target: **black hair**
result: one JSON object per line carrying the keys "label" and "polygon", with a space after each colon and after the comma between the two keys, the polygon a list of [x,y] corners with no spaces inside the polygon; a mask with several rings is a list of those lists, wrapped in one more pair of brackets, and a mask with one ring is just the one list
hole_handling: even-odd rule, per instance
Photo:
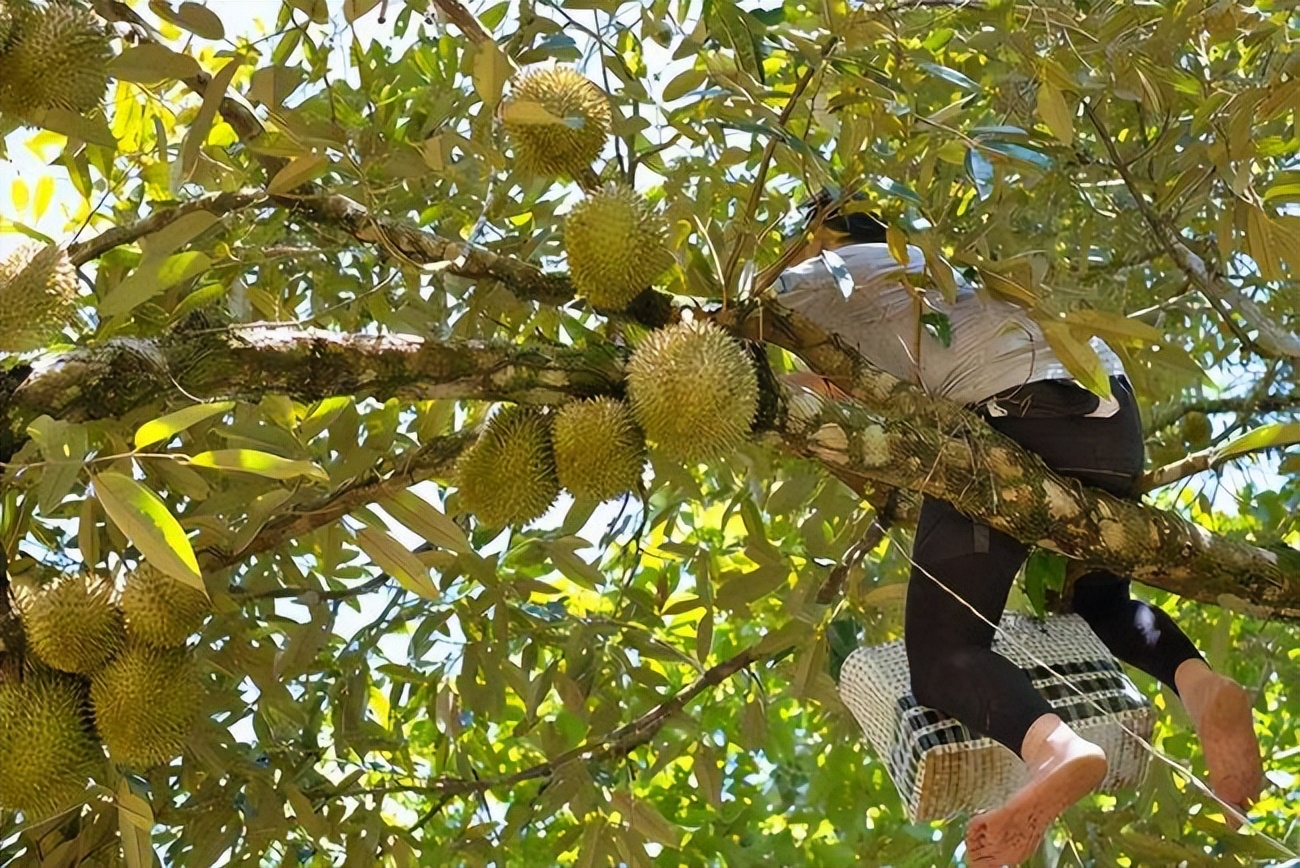
{"label": "black hair", "polygon": [[[804,216],[804,228],[808,229],[817,223],[819,213],[821,217],[819,225],[832,231],[845,234],[857,243],[886,243],[886,226],[878,214],[859,211],[845,213],[838,197],[830,190],[824,189],[800,206]],[[847,202],[865,201],[866,197],[859,193],[848,197]]]}

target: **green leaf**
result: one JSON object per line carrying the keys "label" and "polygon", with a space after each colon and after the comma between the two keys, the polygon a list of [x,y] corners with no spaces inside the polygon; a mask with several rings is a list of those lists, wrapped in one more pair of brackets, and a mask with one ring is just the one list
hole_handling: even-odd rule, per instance
{"label": "green leaf", "polygon": [[1049,345],[1070,374],[1083,386],[1103,398],[1110,397],[1111,393],[1109,375],[1100,358],[1087,340],[1081,339],[1069,325],[1043,315],[1037,320]]}
{"label": "green leaf", "polygon": [[123,854],[128,868],[150,868],[154,863],[154,855],[151,844],[151,838],[154,825],[154,818],[149,803],[132,792],[128,778],[122,777],[119,782],[116,794],[116,802],[118,809],[119,829]]}
{"label": "green leaf", "polygon": [[184,584],[207,594],[193,549],[180,524],[156,495],[130,477],[116,471],[105,471],[92,477],[96,496],[109,518],[151,564]]}
{"label": "green leaf", "polygon": [[409,490],[405,490],[388,500],[378,504],[398,521],[430,543],[459,554],[474,554],[473,548],[461,527],[430,503]]}
{"label": "green leaf", "polygon": [[212,262],[207,254],[197,251],[190,251],[161,258],[146,255],[137,268],[108,293],[100,305],[100,312],[105,315],[112,316],[128,313],[139,305],[179,283],[202,274]]}
{"label": "green leaf", "polygon": [[145,423],[136,430],[134,437],[134,446],[138,450],[159,442],[164,441],[202,421],[230,411],[235,405],[235,401],[221,401],[187,407]]}
{"label": "green leaf", "polygon": [[110,63],[109,69],[113,76],[119,79],[144,84],[152,84],[171,79],[182,80],[198,75],[202,70],[197,61],[189,55],[176,52],[155,42],[148,42],[125,50]]}
{"label": "green leaf", "polygon": [[327,157],[317,154],[305,154],[293,158],[290,162],[277,172],[268,185],[267,192],[272,195],[283,195],[291,192],[326,173],[330,167],[330,162]]}
{"label": "green leaf", "polygon": [[919,66],[934,75],[964,90],[971,92],[978,92],[982,89],[979,84],[960,72],[951,68],[930,62],[922,62]]}
{"label": "green leaf", "polygon": [[426,599],[440,601],[442,596],[430,575],[429,568],[412,552],[386,532],[375,528],[365,527],[356,531],[356,538],[359,546],[377,566],[397,580],[404,588]]}
{"label": "green leaf", "polygon": [[662,98],[666,103],[682,98],[707,82],[709,76],[705,70],[691,68],[684,71],[675,76],[664,88]]}
{"label": "green leaf", "polygon": [[473,82],[475,90],[484,104],[493,111],[500,101],[503,89],[513,70],[512,62],[495,42],[483,42],[475,47],[473,65]]}
{"label": "green leaf", "polygon": [[590,543],[586,540],[572,535],[549,543],[547,549],[555,566],[570,580],[588,589],[595,590],[603,586],[606,580],[601,571],[575,554],[575,549],[588,547]]}
{"label": "green leaf", "polygon": [[1037,112],[1053,135],[1065,145],[1070,145],[1075,137],[1073,124],[1074,114],[1061,90],[1050,83],[1044,82],[1039,85],[1037,96]]}
{"label": "green leaf", "polygon": [[213,469],[245,472],[273,479],[282,480],[304,477],[321,482],[329,482],[329,473],[310,461],[289,459],[269,453],[248,449],[227,449],[199,453],[189,459],[189,464]]}
{"label": "green leaf", "polygon": [[160,18],[205,39],[216,41],[224,38],[225,30],[220,18],[215,12],[196,2],[183,2],[178,9],[173,10],[170,3],[165,0],[150,0],[149,7]]}
{"label": "green leaf", "polygon": [[197,165],[200,152],[231,82],[243,63],[243,57],[237,57],[227,62],[208,84],[202,105],[183,141],[181,149],[181,183],[186,182],[192,177]]}
{"label": "green leaf", "polygon": [[344,0],[343,9],[345,20],[350,24],[354,22],[367,14],[373,9],[378,6],[381,0]]}
{"label": "green leaf", "polygon": [[1161,331],[1139,320],[1102,310],[1080,309],[1067,313],[1060,321],[1097,336],[1110,343],[1126,344],[1139,348],[1164,343],[1164,336]]}
{"label": "green leaf", "polygon": [[1222,460],[1270,448],[1286,447],[1300,443],[1300,422],[1267,423],[1229,441],[1216,449],[1216,458]]}

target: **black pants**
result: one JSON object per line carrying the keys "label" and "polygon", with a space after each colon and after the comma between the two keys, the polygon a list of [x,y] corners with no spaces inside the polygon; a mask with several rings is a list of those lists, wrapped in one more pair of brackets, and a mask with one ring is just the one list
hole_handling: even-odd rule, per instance
{"label": "black pants", "polygon": [[[919,702],[945,712],[1018,753],[1030,724],[1052,710],[1019,667],[990,649],[995,629],[949,592],[955,592],[994,625],[1003,612],[1013,580],[1029,552],[1026,546],[1009,536],[960,514],[947,502],[927,497],[923,502],[915,537],[912,573],[907,593],[905,636],[914,694]],[[1086,417],[1099,405],[1097,397],[1067,380],[1030,383],[998,402],[1010,415],[987,418],[992,426],[1038,455],[1056,472],[1122,497],[1133,497],[1143,466],[1143,437],[1136,403],[1126,379],[1112,378],[1112,386],[1121,410],[1109,418]],[[1174,672],[1183,661],[1200,657],[1192,643],[1163,611],[1131,597],[1129,579],[1107,572],[1093,572],[1077,580],[1072,605],[1115,656],[1174,688]]]}

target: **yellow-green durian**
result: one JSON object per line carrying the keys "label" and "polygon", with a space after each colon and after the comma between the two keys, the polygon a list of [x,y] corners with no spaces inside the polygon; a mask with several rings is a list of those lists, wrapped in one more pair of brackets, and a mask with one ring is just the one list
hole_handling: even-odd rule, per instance
{"label": "yellow-green durian", "polygon": [[628,366],[627,390],[635,419],[663,455],[685,462],[701,462],[724,456],[738,447],[747,438],[757,407],[758,394],[757,379],[751,361],[739,342],[709,322],[684,322],[655,331],[635,349]]}
{"label": "yellow-green durian", "polygon": [[125,618],[127,634],[132,638],[161,648],[175,648],[184,647],[191,635],[199,631],[210,610],[209,600],[203,593],[178,581],[145,562],[127,575],[120,603]]}
{"label": "yellow-green durian", "polygon": [[90,693],[96,727],[114,763],[139,769],[145,769],[168,762],[181,755],[199,712],[203,696],[202,684],[192,654],[182,649],[163,649],[132,640],[113,661],[92,676]]}
{"label": "yellow-green durian", "polygon": [[76,271],[64,249],[55,246],[28,243],[21,246],[0,262],[0,352],[25,352],[42,348],[73,320],[77,308],[78,284]]}
{"label": "yellow-green durian", "polygon": [[565,220],[564,241],[572,281],[579,292],[598,309],[621,310],[673,264],[673,258],[666,245],[667,223],[642,196],[624,186],[612,185],[585,198],[574,207]]}
{"label": "yellow-green durian", "polygon": [[458,463],[456,476],[463,506],[491,528],[524,524],[543,515],[558,496],[559,490],[551,439],[550,418],[539,410],[522,407],[508,407],[497,413],[473,446],[468,449]]}
{"label": "yellow-green durian", "polygon": [[511,79],[511,93],[501,104],[500,115],[504,128],[513,141],[516,161],[525,172],[545,176],[565,175],[578,177],[587,172],[604,146],[610,130],[611,112],[608,95],[593,82],[569,66],[555,66],[522,73]]}
{"label": "yellow-green durian", "polygon": [[122,615],[115,605],[113,585],[104,578],[88,573],[68,573],[41,587],[21,590],[16,596],[28,646],[44,664],[67,673],[89,674],[100,668],[123,647],[125,639]]}
{"label": "yellow-green durian", "polygon": [[10,5],[13,17],[7,50],[0,57],[0,111],[24,113],[40,109],[60,108],[75,112],[87,112],[101,105],[108,84],[108,64],[113,55],[109,35],[95,15],[82,6],[67,2],[51,2],[39,6],[24,2]]}
{"label": "yellow-green durian", "polygon": [[643,433],[636,427],[627,404],[607,396],[565,404],[556,414],[553,431],[554,452],[559,482],[579,499],[606,500],[636,488],[641,478],[646,454]]}
{"label": "yellow-green durian", "polygon": [[74,677],[44,670],[27,673],[23,681],[0,683],[0,807],[21,811],[29,821],[43,819],[76,805],[85,795],[89,779],[103,764],[103,752],[91,729],[84,682]]}

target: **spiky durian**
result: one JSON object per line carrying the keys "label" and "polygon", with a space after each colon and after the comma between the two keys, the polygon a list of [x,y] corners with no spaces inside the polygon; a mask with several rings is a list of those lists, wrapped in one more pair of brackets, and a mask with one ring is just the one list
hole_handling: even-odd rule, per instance
{"label": "spiky durian", "polygon": [[0,806],[22,811],[29,820],[44,819],[76,804],[85,795],[88,780],[103,763],[103,751],[91,732],[84,682],[73,677],[42,670],[30,673],[20,682],[0,683]]}
{"label": "spiky durian", "polygon": [[53,2],[38,6],[28,3],[12,5],[13,20],[8,47],[0,59],[0,110],[21,113],[39,109],[60,108],[75,112],[86,112],[100,105],[107,87],[109,60],[113,57],[109,36],[95,15],[83,7],[65,2]]}
{"label": "spiky durian", "polygon": [[6,50],[8,41],[12,31],[13,17],[12,11],[5,0],[0,0],[0,55]]}
{"label": "spiky durian", "polygon": [[1213,427],[1207,415],[1197,411],[1192,411],[1183,416],[1180,423],[1181,434],[1185,442],[1194,449],[1203,449],[1209,445],[1213,436]]}
{"label": "spiky durian", "polygon": [[522,73],[512,78],[512,93],[503,101],[500,111],[503,126],[514,142],[516,159],[524,171],[544,176],[563,175],[578,177],[590,169],[592,163],[602,150],[610,130],[611,112],[607,94],[593,82],[570,67],[558,66]]}
{"label": "spiky durian", "polygon": [[558,495],[559,489],[552,446],[549,417],[532,408],[510,407],[501,411],[493,418],[477,441],[462,457],[458,464],[456,474],[464,507],[489,526],[522,525],[543,515]]}
{"label": "spiky durian", "polygon": [[76,311],[78,285],[76,272],[65,250],[52,245],[24,244],[0,262],[0,352],[25,352],[41,348],[72,320]]}
{"label": "spiky durian", "polygon": [[739,343],[712,323],[682,323],[655,331],[636,348],[628,365],[628,393],[635,418],[663,455],[686,462],[698,462],[720,457],[734,450],[748,434],[758,403],[757,379],[750,360]]}
{"label": "spiky durian", "polygon": [[64,575],[42,587],[22,590],[18,595],[19,610],[29,646],[44,664],[64,672],[90,675],[123,648],[125,637],[121,612],[114,605],[112,585],[102,578],[85,572]]}
{"label": "spiky durian", "polygon": [[199,712],[203,691],[197,667],[191,655],[183,650],[158,648],[132,640],[118,657],[92,676],[90,693],[96,727],[108,750],[110,758],[117,764],[143,769],[168,762],[180,755]]}
{"label": "spiky durian", "polygon": [[210,610],[209,601],[203,593],[179,582],[145,562],[127,575],[120,603],[125,618],[127,634],[130,638],[163,648],[175,648],[184,647],[189,637],[200,629]]}
{"label": "spiky durian", "polygon": [[564,244],[574,285],[597,309],[622,310],[675,261],[666,246],[667,222],[656,214],[645,199],[627,187],[611,185],[584,199],[572,209],[565,222]]}
{"label": "spiky durian", "polygon": [[605,500],[634,489],[640,480],[645,460],[644,437],[633,421],[625,402],[605,397],[565,404],[556,414],[553,431],[554,451],[558,477],[561,484],[578,498]]}

